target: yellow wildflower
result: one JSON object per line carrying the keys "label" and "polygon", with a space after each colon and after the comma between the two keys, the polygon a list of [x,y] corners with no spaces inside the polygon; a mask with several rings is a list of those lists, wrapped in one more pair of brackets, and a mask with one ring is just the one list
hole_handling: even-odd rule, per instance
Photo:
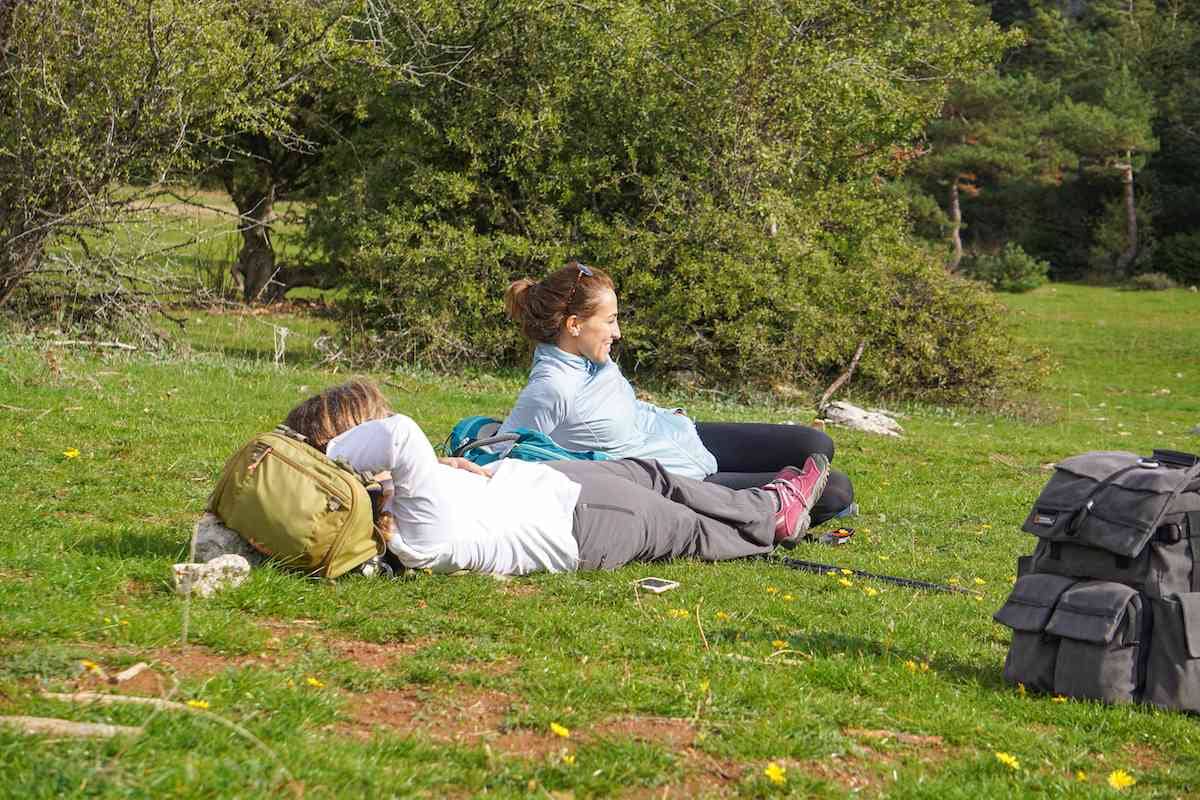
{"label": "yellow wildflower", "polygon": [[710,682],[707,678],[699,682],[699,689],[701,693],[707,693],[710,688]]}
{"label": "yellow wildflower", "polygon": [[918,668],[917,663],[912,660],[906,660],[904,663],[905,668],[912,672],[916,672]]}
{"label": "yellow wildflower", "polygon": [[774,586],[769,586],[765,589],[767,593],[772,594],[778,593],[779,589]]}
{"label": "yellow wildflower", "polygon": [[960,578],[957,576],[951,576],[947,581],[948,584],[954,586],[958,585],[960,582]]}
{"label": "yellow wildflower", "polygon": [[565,738],[569,738],[570,734],[570,730],[564,726],[555,722],[553,722],[549,725],[551,732],[560,737]]}
{"label": "yellow wildflower", "polygon": [[795,599],[793,595],[789,594],[784,594],[781,598],[785,601],[791,602]]}
{"label": "yellow wildflower", "polygon": [[1018,695],[1022,697],[1026,696],[1026,688],[1024,684],[1018,681],[1016,689]]}
{"label": "yellow wildflower", "polygon": [[848,588],[854,585],[850,580],[845,578],[841,578],[838,580],[838,584],[844,587]]}
{"label": "yellow wildflower", "polygon": [[76,458],[80,456],[80,451],[76,448],[72,447],[67,449],[68,450],[63,451],[63,456],[68,459],[72,459]]}
{"label": "yellow wildflower", "polygon": [[787,642],[783,640],[777,639],[772,641],[772,646],[776,649],[782,649],[787,646]]}
{"label": "yellow wildflower", "polygon": [[719,621],[727,621],[731,619],[731,615],[723,611],[719,611],[715,613],[715,618]]}
{"label": "yellow wildflower", "polygon": [[981,578],[977,577],[974,579],[974,583],[981,586],[986,584],[986,582]]}
{"label": "yellow wildflower", "polygon": [[786,783],[786,768],[772,761],[765,768],[764,773],[771,782],[777,785],[781,785]]}
{"label": "yellow wildflower", "polygon": [[1107,778],[1107,782],[1114,790],[1121,791],[1132,786],[1137,782],[1135,778],[1123,769],[1117,769],[1110,773]]}
{"label": "yellow wildflower", "polygon": [[1009,753],[1003,752],[995,752],[995,757],[998,761],[1011,769],[1016,770],[1020,769],[1020,764],[1018,759]]}
{"label": "yellow wildflower", "polygon": [[190,699],[186,701],[186,705],[192,708],[203,710],[209,708],[209,704],[208,701],[200,699]]}
{"label": "yellow wildflower", "polygon": [[1076,771],[1074,776],[1076,781],[1081,782],[1086,782],[1088,777],[1086,773],[1082,771]]}
{"label": "yellow wildflower", "polygon": [[874,597],[878,595],[879,591],[873,587],[866,587],[862,590],[867,597]]}
{"label": "yellow wildflower", "polygon": [[684,609],[675,608],[668,611],[669,616],[681,619],[689,617],[690,615],[688,611]]}
{"label": "yellow wildflower", "polygon": [[840,571],[842,575],[849,576],[853,574],[853,570],[846,568],[842,568]]}
{"label": "yellow wildflower", "polygon": [[1052,698],[1052,702],[1057,703],[1067,703],[1068,698],[1062,695],[1057,695]]}
{"label": "yellow wildflower", "polygon": [[829,576],[835,576],[839,573],[835,570],[828,570],[825,574]]}
{"label": "yellow wildflower", "polygon": [[883,561],[889,561],[891,557],[884,555],[880,555],[879,557],[878,555],[878,560]]}
{"label": "yellow wildflower", "polygon": [[570,753],[562,753],[562,760],[565,764],[572,767],[575,763],[576,758],[574,754]]}
{"label": "yellow wildflower", "polygon": [[316,688],[324,688],[325,684],[321,681],[315,677],[310,676],[306,678],[307,685]]}

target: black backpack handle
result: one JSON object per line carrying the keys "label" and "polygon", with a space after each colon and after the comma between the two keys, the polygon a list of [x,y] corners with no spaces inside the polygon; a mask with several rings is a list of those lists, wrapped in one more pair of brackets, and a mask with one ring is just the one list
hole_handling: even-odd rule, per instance
{"label": "black backpack handle", "polygon": [[505,433],[470,441],[465,443],[453,451],[451,455],[455,457],[460,457],[465,453],[477,448],[505,442],[517,442],[521,438],[520,434],[514,433]]}

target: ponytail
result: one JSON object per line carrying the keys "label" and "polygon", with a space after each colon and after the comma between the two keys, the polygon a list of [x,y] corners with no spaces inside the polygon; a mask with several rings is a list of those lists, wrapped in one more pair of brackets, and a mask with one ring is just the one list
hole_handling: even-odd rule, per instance
{"label": "ponytail", "polygon": [[574,315],[583,318],[589,317],[598,304],[604,291],[611,291],[615,288],[610,277],[598,268],[588,267],[590,274],[582,273],[578,262],[572,260],[568,265],[552,273],[544,280],[539,282],[527,277],[511,282],[504,295],[505,309],[509,317],[519,324],[525,337],[533,342],[556,343],[567,317]]}

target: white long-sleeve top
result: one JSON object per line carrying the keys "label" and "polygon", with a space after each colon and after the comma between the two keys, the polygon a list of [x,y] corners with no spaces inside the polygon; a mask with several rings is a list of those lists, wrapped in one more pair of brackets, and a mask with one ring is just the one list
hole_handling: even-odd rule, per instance
{"label": "white long-sleeve top", "polygon": [[537,571],[561,572],[576,570],[579,560],[578,545],[572,532],[572,517],[581,487],[556,470],[537,464],[507,460],[499,462],[491,479],[439,463],[427,438],[412,419],[400,414],[356,426],[329,441],[327,455],[345,461],[355,470],[369,472],[391,471],[395,491],[389,509],[395,517],[396,529],[388,548],[409,568],[425,568],[441,573],[467,570],[493,574],[519,575]]}

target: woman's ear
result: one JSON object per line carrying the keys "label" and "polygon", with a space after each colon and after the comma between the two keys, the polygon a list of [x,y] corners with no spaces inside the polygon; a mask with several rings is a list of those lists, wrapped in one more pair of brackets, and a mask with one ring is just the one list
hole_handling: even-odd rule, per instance
{"label": "woman's ear", "polygon": [[580,336],[580,323],[578,315],[569,315],[564,321],[563,327],[564,331],[573,336]]}

